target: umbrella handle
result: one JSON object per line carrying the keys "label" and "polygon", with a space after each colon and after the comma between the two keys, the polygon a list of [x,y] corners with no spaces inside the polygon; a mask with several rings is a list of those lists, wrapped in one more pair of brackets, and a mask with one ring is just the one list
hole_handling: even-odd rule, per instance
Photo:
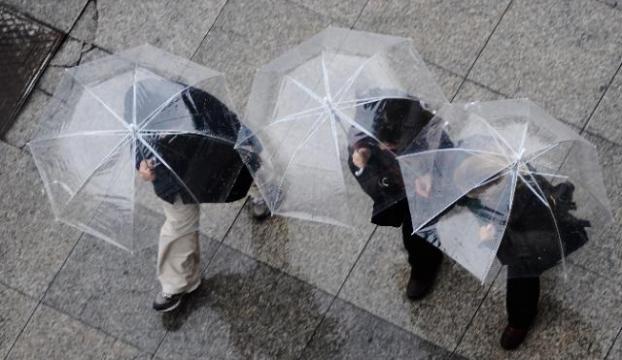
{"label": "umbrella handle", "polygon": [[362,175],[365,169],[365,167],[363,167],[359,168],[359,169],[355,171],[354,175],[356,176],[354,177],[358,177]]}

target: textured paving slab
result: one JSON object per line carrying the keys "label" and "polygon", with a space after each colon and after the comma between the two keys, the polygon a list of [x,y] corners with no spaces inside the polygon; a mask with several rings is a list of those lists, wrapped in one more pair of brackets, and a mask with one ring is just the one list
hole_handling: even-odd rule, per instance
{"label": "textured paving slab", "polygon": [[363,224],[357,231],[337,226],[281,217],[272,217],[263,222],[258,222],[251,217],[248,209],[244,209],[234,224],[224,243],[252,257],[269,264],[274,267],[299,278],[315,286],[332,294],[336,294],[373,230],[373,226],[369,223]]}
{"label": "textured paving slab", "polygon": [[64,359],[107,360],[137,359],[146,360],[150,358],[148,354],[141,353],[141,351],[106,334],[85,325],[47,306],[41,305],[37,310],[10,353],[7,359],[22,359],[26,360],[45,359]]}
{"label": "textured paving slab", "polygon": [[37,305],[36,301],[18,292],[0,284],[0,296],[3,305],[0,309],[0,335],[0,358],[4,359],[15,340],[22,329],[26,324],[30,315]]}
{"label": "textured paving slab", "polygon": [[394,1],[370,0],[355,27],[357,29],[404,36],[413,38],[418,50],[425,60],[433,62],[461,75],[465,75],[489,36],[509,2],[508,0],[470,0],[466,1],[456,0],[443,0],[431,2],[426,0],[402,0]]}
{"label": "textured paving slab", "polygon": [[606,358],[606,360],[609,360],[622,359],[622,339],[618,334],[618,337],[615,343]]}
{"label": "textured paving slab", "polygon": [[431,342],[448,349],[454,348],[484,296],[486,288],[480,285],[475,279],[449,260],[445,260],[432,293],[422,301],[412,302],[405,297],[405,290],[410,272],[402,242],[401,230],[382,226],[375,233],[362,255],[340,293],[340,297],[369,312],[403,328]]}
{"label": "textured paving slab", "polygon": [[189,298],[190,302],[183,309],[170,326],[170,330],[156,355],[164,359],[194,359],[198,358],[213,359],[292,359],[297,358],[327,309],[332,296],[313,288],[307,284],[255,261],[224,245],[216,255],[214,261],[204,274],[204,285]]}
{"label": "textured paving slab", "polygon": [[566,1],[562,0],[541,1],[515,1],[505,16],[475,65],[470,77],[477,81],[512,97],[528,97],[544,106],[552,114],[576,125],[583,124],[593,109],[619,65],[622,54],[622,12],[613,10],[604,4],[589,0]]}
{"label": "textured paving slab", "polygon": [[190,57],[201,42],[204,36],[209,30],[225,2],[224,0],[209,0],[197,2],[190,0],[185,0],[172,2],[163,0],[129,2],[121,0],[100,0],[90,2],[76,26],[76,31],[72,32],[72,36],[100,46],[111,51],[128,48],[148,43],[184,57]]}
{"label": "textured paving slab", "polygon": [[515,352],[506,352],[499,346],[499,337],[506,323],[505,304],[505,277],[500,276],[475,317],[456,353],[475,359],[602,359],[612,344],[622,321],[622,301],[619,296],[622,287],[604,278],[571,265],[567,267],[569,280],[564,282],[559,269],[547,273],[543,276],[541,286],[541,298],[538,317],[524,344]]}
{"label": "textured paving slab", "polygon": [[344,22],[353,25],[363,10],[368,1],[366,0],[291,0],[294,2],[304,6],[318,13]]}
{"label": "textured paving slab", "polygon": [[588,126],[588,131],[601,136],[608,140],[622,145],[622,128],[620,127],[622,116],[622,70],[617,75],[592,117]]}
{"label": "textured paving slab", "polygon": [[464,103],[476,101],[487,101],[502,100],[507,98],[506,96],[493,91],[481,85],[468,80],[467,80],[461,88],[455,98],[454,97],[453,103]]}
{"label": "textured paving slab", "polygon": [[0,280],[6,284],[36,298],[41,296],[69,253],[79,236],[77,231],[54,221],[43,187],[33,162],[27,153],[0,141],[0,188],[5,189],[0,199],[0,258]]}
{"label": "textured paving slab", "polygon": [[[134,256],[92,237],[85,235],[75,249],[46,295],[44,302],[94,327],[99,328],[148,352],[154,352],[166,331],[162,324],[163,318],[150,308],[156,293],[160,290],[156,275],[156,248],[150,248]],[[205,238],[201,238],[201,259],[207,261],[214,253],[218,243]],[[159,228],[155,223],[150,229],[155,242]]]}
{"label": "textured paving slab", "polygon": [[599,160],[602,167],[604,181],[611,204],[614,217],[614,222],[598,236],[592,239],[581,249],[577,253],[570,256],[569,260],[616,282],[622,285],[622,180],[619,175],[622,171],[622,146],[615,144],[596,136],[586,133],[585,137],[597,146],[599,156]]}
{"label": "textured paving slab", "polygon": [[67,32],[78,17],[84,6],[88,0],[69,0],[47,1],[15,0],[5,0],[4,3],[22,12],[26,13],[42,22],[49,24],[63,31]]}
{"label": "textured paving slab", "polygon": [[285,0],[266,0],[262,1],[244,0],[229,0],[225,6],[215,25],[236,34],[245,39],[245,44],[253,44],[249,47],[239,48],[239,55],[249,64],[257,67],[262,65],[309,37],[321,31],[329,25],[347,27],[351,24],[335,20],[317,13],[304,6]]}
{"label": "textured paving slab", "polygon": [[426,341],[394,325],[341,300],[337,300],[332,306],[308,347],[305,351],[302,359],[414,359],[426,360],[437,359],[449,359],[450,352]]}

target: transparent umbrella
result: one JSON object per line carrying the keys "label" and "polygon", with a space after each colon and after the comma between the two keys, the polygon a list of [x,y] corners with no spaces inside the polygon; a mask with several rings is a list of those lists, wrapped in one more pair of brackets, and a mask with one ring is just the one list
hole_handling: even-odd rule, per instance
{"label": "transparent umbrella", "polygon": [[[524,99],[450,105],[442,108],[415,141],[417,150],[399,157],[415,231],[437,246],[481,280],[485,281],[490,278],[490,270],[500,264],[508,266],[508,275],[512,277],[535,276],[558,263],[563,263],[566,256],[583,246],[594,233],[601,230],[612,218],[595,147],[567,126],[553,118],[533,102]],[[449,138],[454,146],[443,148],[439,145],[443,138]]]}
{"label": "transparent umbrella", "polygon": [[[243,166],[233,148],[240,125],[231,109],[223,75],[219,73],[151,46],[145,45],[72,68],[66,71],[43,115],[41,129],[29,145],[44,184],[55,218],[131,252],[157,242],[157,228],[164,219],[159,201],[173,201],[179,196],[184,203],[225,200]],[[156,174],[154,182],[141,181],[137,175],[137,169],[143,160]],[[199,168],[213,175],[204,185],[198,187],[196,173]],[[222,162],[227,160],[228,155],[232,160],[225,167]]]}
{"label": "transparent umbrella", "polygon": [[[246,111],[245,124],[248,128],[241,132],[237,145],[272,213],[314,221],[349,226],[360,224],[358,217],[369,219],[370,199],[365,192],[373,197],[371,187],[387,185],[381,199],[376,195],[374,212],[406,197],[399,185],[391,190],[393,179],[402,183],[395,155],[401,145],[409,143],[425,120],[431,118],[432,112],[447,100],[415,49],[410,39],[330,27],[300,44],[258,70],[254,80]],[[367,145],[361,155],[365,161],[353,163],[351,154],[363,144]]]}

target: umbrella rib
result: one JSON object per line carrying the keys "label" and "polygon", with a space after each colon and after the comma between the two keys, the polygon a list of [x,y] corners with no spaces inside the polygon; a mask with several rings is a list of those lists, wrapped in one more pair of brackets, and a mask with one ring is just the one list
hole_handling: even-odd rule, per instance
{"label": "umbrella rib", "polygon": [[149,124],[151,120],[164,110],[165,107],[169,105],[171,101],[184,91],[190,88],[192,85],[187,85],[175,93],[160,105],[157,107],[148,115],[136,125],[139,126],[139,130],[141,130]]}
{"label": "umbrella rib", "polygon": [[[284,170],[279,183],[278,190],[281,191],[283,184],[285,180],[285,177],[290,167],[298,153],[302,148],[309,140],[321,126],[325,120],[321,120],[323,119],[320,115],[312,126],[309,132],[303,141],[297,146],[289,160]],[[272,204],[272,208],[274,208],[274,204]]]}
{"label": "umbrella rib", "polygon": [[500,144],[499,141],[500,139],[504,145],[516,156],[517,154],[511,146],[500,133],[484,119],[482,117],[478,116],[475,118],[482,123],[497,136],[493,136],[493,138],[497,144]]}
{"label": "umbrella rib", "polygon": [[114,146],[112,150],[106,155],[94,169],[89,176],[86,177],[84,181],[80,184],[76,190],[65,203],[65,206],[71,202],[74,198],[86,185],[90,180],[99,170],[103,166],[107,163],[107,162],[117,151],[126,141],[130,137],[129,133],[128,135],[124,136],[118,144]]}
{"label": "umbrella rib", "polygon": [[330,91],[328,77],[327,68],[326,68],[324,52],[323,50],[321,53],[321,60],[323,79],[326,96],[329,101],[332,101],[332,97]]}
{"label": "umbrella rib", "polygon": [[[373,140],[377,142],[378,144],[382,144],[383,142],[381,141],[374,135],[362,126],[351,119],[341,111],[337,109],[333,109],[334,112],[341,118],[342,118],[352,126],[362,132]],[[391,150],[388,151],[392,152]]]}
{"label": "umbrella rib", "polygon": [[536,179],[530,174],[528,174],[534,182],[534,183],[538,189],[537,191],[527,180],[523,175],[517,172],[517,175],[521,180],[532,192],[545,206],[550,208],[550,204],[548,202],[545,198],[545,196],[540,187],[537,183]]}
{"label": "umbrella rib", "polygon": [[136,89],[137,83],[136,81],[137,77],[137,65],[138,64],[134,63],[133,80],[133,105],[132,120],[134,125],[138,124],[137,123],[136,119],[137,103],[137,93]]}
{"label": "umbrella rib", "polygon": [[304,91],[308,95],[319,103],[323,105],[323,101],[321,97],[320,97],[310,89],[291,76],[287,75],[286,78],[293,82],[294,84]]}
{"label": "umbrella rib", "polygon": [[441,149],[437,149],[420,151],[399,155],[398,158],[406,158],[418,156],[427,154],[432,153],[446,152],[457,151],[462,151],[475,154],[484,154],[489,155],[500,156],[506,158],[504,154],[493,152],[481,150],[462,148],[443,148]]}
{"label": "umbrella rib", "polygon": [[53,141],[58,139],[69,138],[80,136],[88,136],[111,135],[123,135],[129,133],[125,130],[104,130],[100,131],[84,131],[73,133],[59,135],[48,137],[37,138],[30,141],[29,144],[35,144],[41,142],[49,141]]}
{"label": "umbrella rib", "polygon": [[138,136],[137,139],[157,158],[161,164],[163,164],[183,187],[192,198],[196,204],[200,203],[192,192],[177,174],[152,146],[140,136]]}
{"label": "umbrella rib", "polygon": [[89,88],[76,79],[75,78],[75,82],[82,86],[85,90],[90,95],[108,111],[123,127],[127,129],[129,128],[126,122],[112,109],[100,98]]}
{"label": "umbrella rib", "polygon": [[355,71],[345,83],[343,87],[336,92],[335,96],[336,99],[341,100],[347,90],[349,90],[364,68],[376,55],[375,53],[374,55],[366,59]]}

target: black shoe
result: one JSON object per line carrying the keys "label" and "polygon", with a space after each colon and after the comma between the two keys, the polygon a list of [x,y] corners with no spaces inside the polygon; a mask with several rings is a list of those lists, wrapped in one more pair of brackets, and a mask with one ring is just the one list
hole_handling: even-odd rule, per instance
{"label": "black shoe", "polygon": [[175,294],[169,294],[162,291],[156,295],[156,297],[153,303],[153,309],[159,312],[168,312],[178,308],[185,296],[191,293],[200,287],[201,283],[200,280],[197,284],[190,289],[184,292]]}
{"label": "black shoe", "polygon": [[503,349],[508,350],[513,350],[518,348],[524,341],[528,333],[529,329],[527,328],[522,328],[514,327],[507,325],[500,339],[500,343]]}
{"label": "black shoe", "polygon": [[254,198],[256,197],[251,197],[250,202],[251,202],[250,207],[253,218],[260,221],[265,219],[271,215],[270,209],[265,201],[262,197]]}
{"label": "black shoe", "polygon": [[178,307],[181,303],[183,297],[184,297],[185,293],[173,294],[169,294],[161,292],[156,295],[156,298],[153,303],[153,309],[159,312],[168,312],[173,310]]}
{"label": "black shoe", "polygon": [[425,274],[421,273],[415,273],[415,269],[411,269],[411,273],[410,278],[408,282],[406,290],[406,294],[409,299],[414,301],[422,299],[431,292],[440,266],[440,263],[434,267],[431,271]]}

